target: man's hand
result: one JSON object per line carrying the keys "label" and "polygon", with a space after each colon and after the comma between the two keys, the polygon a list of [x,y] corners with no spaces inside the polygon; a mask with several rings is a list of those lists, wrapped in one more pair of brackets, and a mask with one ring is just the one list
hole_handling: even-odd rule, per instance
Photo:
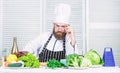
{"label": "man's hand", "polygon": [[75,48],[75,42],[76,44],[74,33],[73,29],[70,27],[70,25],[66,26],[65,30],[67,35],[70,37],[71,41],[71,45]]}

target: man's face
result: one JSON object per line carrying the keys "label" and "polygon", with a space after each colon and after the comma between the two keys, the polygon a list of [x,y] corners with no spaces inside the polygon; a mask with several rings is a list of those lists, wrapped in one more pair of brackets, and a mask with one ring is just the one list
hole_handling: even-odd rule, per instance
{"label": "man's face", "polygon": [[68,24],[60,23],[54,23],[54,25],[53,34],[54,34],[56,39],[60,40],[64,39],[65,35],[66,35],[66,31],[65,30]]}

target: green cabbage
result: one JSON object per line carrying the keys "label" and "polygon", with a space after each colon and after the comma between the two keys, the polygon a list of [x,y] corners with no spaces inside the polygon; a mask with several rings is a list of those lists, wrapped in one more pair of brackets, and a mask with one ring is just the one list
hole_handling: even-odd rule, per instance
{"label": "green cabbage", "polygon": [[90,60],[84,57],[83,56],[80,67],[87,67],[92,66],[92,64]]}
{"label": "green cabbage", "polygon": [[103,63],[103,61],[100,56],[95,50],[91,49],[91,50],[86,53],[85,53],[84,57],[90,60],[93,66],[94,65],[102,65]]}

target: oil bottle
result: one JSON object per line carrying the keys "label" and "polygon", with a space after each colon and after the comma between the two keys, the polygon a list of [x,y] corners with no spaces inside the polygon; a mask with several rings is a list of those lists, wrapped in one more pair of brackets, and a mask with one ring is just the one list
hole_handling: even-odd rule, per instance
{"label": "oil bottle", "polygon": [[18,53],[19,49],[18,51],[17,41],[17,37],[13,37],[13,44],[12,48],[11,53],[12,54]]}

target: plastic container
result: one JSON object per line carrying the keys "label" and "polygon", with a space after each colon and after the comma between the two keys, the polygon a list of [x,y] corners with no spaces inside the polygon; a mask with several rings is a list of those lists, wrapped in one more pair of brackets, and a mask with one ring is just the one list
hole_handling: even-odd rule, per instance
{"label": "plastic container", "polygon": [[65,66],[66,64],[66,59],[61,59],[60,62],[64,64]]}
{"label": "plastic container", "polygon": [[115,64],[113,52],[111,47],[107,47],[105,48],[104,49],[103,59],[104,63],[103,66],[109,66],[107,67],[115,66]]}

